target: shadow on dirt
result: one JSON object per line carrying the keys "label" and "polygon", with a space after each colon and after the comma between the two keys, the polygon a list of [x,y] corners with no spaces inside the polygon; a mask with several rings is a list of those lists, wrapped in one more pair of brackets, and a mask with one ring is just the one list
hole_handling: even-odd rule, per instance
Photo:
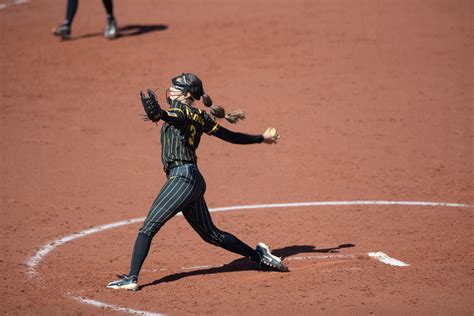
{"label": "shadow on dirt", "polygon": [[[147,284],[142,285],[141,289],[150,286],[157,285],[164,282],[173,282],[181,279],[187,277],[199,275],[203,275],[220,273],[233,272],[257,270],[260,270],[257,264],[246,258],[239,258],[229,263],[219,267],[215,267],[196,270],[176,273],[164,277]],[[273,250],[272,253],[282,258],[283,259],[295,255],[305,253],[338,253],[340,249],[355,247],[355,244],[342,244],[338,246],[331,248],[318,249],[314,246],[310,245],[295,245]]]}
{"label": "shadow on dirt", "polygon": [[355,247],[355,245],[351,244],[342,244],[338,246],[331,248],[318,249],[314,246],[310,245],[300,245],[290,246],[279,249],[272,250],[273,254],[282,258],[283,259],[297,254],[308,253],[339,253],[339,249]]}
{"label": "shadow on dirt", "polygon": [[[121,26],[117,28],[117,39],[124,37],[141,35],[152,32],[159,31],[163,31],[168,29],[168,26],[163,24],[150,24],[146,25],[140,24],[130,24],[128,25]],[[103,32],[98,32],[96,33],[91,33],[72,37],[70,40],[76,40],[94,37],[99,36],[103,36]]]}

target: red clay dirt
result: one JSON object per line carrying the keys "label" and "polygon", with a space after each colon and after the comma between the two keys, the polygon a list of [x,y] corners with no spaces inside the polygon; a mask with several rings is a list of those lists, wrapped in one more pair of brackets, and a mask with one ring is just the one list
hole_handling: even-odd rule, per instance
{"label": "red clay dirt", "polygon": [[[117,307],[172,315],[273,314],[281,315],[344,314],[473,314],[473,142],[473,1],[280,1],[190,1],[116,1],[115,10],[123,36],[111,41],[101,37],[106,18],[100,1],[81,1],[73,29],[73,40],[63,43],[49,33],[63,19],[64,1],[32,0],[24,5],[4,0],[0,10],[1,118],[1,314],[8,315],[100,315],[123,313],[114,309],[84,304],[74,298],[84,298]],[[208,185],[206,197],[209,207],[294,202],[371,200],[452,202],[470,207],[364,205],[252,209],[213,214],[216,224],[252,245],[263,240],[289,263],[290,273],[261,272],[245,260],[202,242],[181,217],[173,218],[156,237],[139,282],[146,286],[139,292],[116,292],[103,287],[119,273],[127,272],[132,247],[139,223],[100,232],[58,246],[38,263],[36,276],[28,276],[26,262],[45,244],[91,227],[144,216],[165,179],[160,163],[159,126],[142,122],[138,91],[157,87],[161,102],[171,77],[181,72],[194,72],[203,79],[206,90],[218,105],[246,110],[248,119],[230,129],[257,134],[275,125],[283,137],[278,145],[236,146],[206,136],[199,149],[199,165]],[[410,265],[406,267],[389,266],[366,256],[371,251],[381,251]]]}

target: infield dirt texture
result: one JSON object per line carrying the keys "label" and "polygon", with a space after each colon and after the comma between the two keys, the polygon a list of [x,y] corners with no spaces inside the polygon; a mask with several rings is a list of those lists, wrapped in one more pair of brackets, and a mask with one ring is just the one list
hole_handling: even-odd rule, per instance
{"label": "infield dirt texture", "polygon": [[[34,0],[24,3],[0,0],[1,218],[0,285],[1,315],[117,315],[135,310],[174,315],[218,315],[413,314],[470,315],[474,314],[473,165],[473,1],[244,0],[115,1],[115,11],[122,36],[112,41],[102,37],[106,16],[101,1],[80,1],[71,41],[62,42],[49,31],[63,20],[65,1]],[[165,180],[160,161],[159,127],[141,121],[140,89],[155,88],[162,103],[171,77],[182,72],[198,73],[214,102],[230,109],[243,108],[248,119],[236,126],[222,125],[246,133],[262,133],[269,125],[277,128],[282,136],[279,145],[238,146],[205,136],[198,151],[200,168],[207,181],[206,199],[210,207],[321,201],[419,201],[457,203],[467,207],[389,205],[315,206],[237,210],[212,214],[217,226],[253,245],[262,240],[287,261],[291,273],[260,272],[246,260],[202,242],[181,216],[173,219],[157,234],[139,282],[148,285],[140,292],[111,291],[104,286],[119,273],[126,273],[139,222],[92,234],[57,247],[34,266],[35,275],[28,274],[27,263],[45,244],[89,228],[123,220],[144,217]],[[405,267],[390,266],[366,255],[377,250],[410,265]]]}

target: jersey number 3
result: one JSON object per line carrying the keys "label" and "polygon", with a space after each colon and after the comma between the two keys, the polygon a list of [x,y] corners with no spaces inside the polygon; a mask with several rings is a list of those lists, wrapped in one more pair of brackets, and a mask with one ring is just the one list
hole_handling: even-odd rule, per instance
{"label": "jersey number 3", "polygon": [[188,141],[190,145],[194,145],[194,139],[196,135],[196,127],[194,125],[190,125],[190,136],[188,140]]}

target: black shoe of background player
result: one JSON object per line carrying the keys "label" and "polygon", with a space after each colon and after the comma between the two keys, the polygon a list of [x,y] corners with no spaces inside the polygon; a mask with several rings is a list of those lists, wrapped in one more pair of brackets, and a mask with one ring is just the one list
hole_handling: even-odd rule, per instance
{"label": "black shoe of background player", "polygon": [[53,34],[56,36],[62,37],[60,38],[63,40],[69,40],[71,37],[71,28],[67,25],[62,25],[53,30]]}
{"label": "black shoe of background player", "polygon": [[113,18],[109,18],[111,19],[107,19],[107,23],[104,32],[104,37],[108,38],[109,39],[115,39],[117,36],[117,24],[115,19]]}

